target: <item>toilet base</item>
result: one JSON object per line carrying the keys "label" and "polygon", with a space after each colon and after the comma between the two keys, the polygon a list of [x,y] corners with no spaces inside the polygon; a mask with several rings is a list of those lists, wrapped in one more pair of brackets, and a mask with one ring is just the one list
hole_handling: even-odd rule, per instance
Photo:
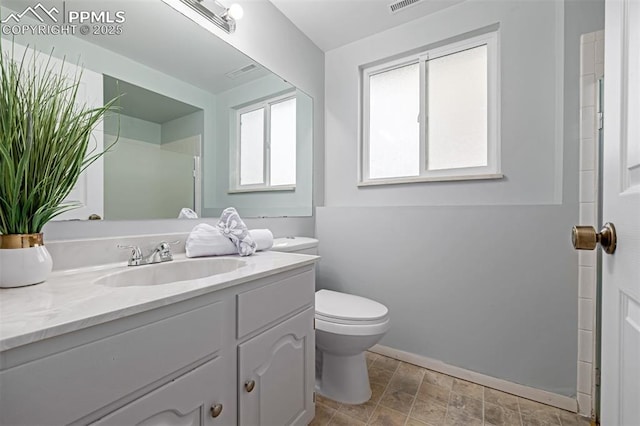
{"label": "toilet base", "polygon": [[323,396],[336,401],[347,404],[361,404],[368,401],[371,397],[371,391],[366,362],[365,353],[362,352],[356,355],[342,356],[323,352],[322,355],[319,378],[316,383],[316,388],[318,393]]}

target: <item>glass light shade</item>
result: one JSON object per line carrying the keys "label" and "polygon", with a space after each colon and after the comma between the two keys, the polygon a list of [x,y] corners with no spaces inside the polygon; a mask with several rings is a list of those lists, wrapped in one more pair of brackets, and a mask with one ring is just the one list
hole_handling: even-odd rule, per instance
{"label": "glass light shade", "polygon": [[244,16],[244,12],[242,6],[234,2],[227,10],[226,15],[231,18],[235,20],[240,20]]}

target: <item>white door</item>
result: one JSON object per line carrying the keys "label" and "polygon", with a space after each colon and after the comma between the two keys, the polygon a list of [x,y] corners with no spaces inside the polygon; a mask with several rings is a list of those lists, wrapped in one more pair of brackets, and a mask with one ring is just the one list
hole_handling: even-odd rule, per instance
{"label": "white door", "polygon": [[601,424],[605,426],[640,426],[640,0],[606,0],[605,13],[605,79],[603,177],[603,218],[605,222],[612,222],[616,226],[618,242],[614,255],[603,254],[602,267],[602,291]]}

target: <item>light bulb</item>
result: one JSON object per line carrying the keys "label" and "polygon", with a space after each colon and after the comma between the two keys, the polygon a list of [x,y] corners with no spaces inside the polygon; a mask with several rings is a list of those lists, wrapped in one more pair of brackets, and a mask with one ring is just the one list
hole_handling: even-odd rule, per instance
{"label": "light bulb", "polygon": [[228,8],[228,9],[225,14],[227,16],[235,20],[239,20],[243,17],[244,13],[243,9],[239,4],[235,3]]}

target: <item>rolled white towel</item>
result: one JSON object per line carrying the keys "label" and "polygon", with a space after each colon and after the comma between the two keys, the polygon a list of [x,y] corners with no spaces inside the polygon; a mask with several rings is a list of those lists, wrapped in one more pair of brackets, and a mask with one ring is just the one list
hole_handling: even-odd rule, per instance
{"label": "rolled white towel", "polygon": [[[219,256],[236,254],[238,253],[236,245],[228,238],[223,235],[216,227],[202,223],[195,226],[188,237],[185,244],[187,258],[188,257]],[[269,229],[258,229],[256,230],[249,230],[249,233],[257,244],[257,251],[267,250],[273,246],[273,235]]]}
{"label": "rolled white towel", "polygon": [[249,230],[249,233],[252,238],[257,244],[257,251],[269,250],[273,246],[274,238],[272,232],[268,229],[255,229],[253,230]]}

